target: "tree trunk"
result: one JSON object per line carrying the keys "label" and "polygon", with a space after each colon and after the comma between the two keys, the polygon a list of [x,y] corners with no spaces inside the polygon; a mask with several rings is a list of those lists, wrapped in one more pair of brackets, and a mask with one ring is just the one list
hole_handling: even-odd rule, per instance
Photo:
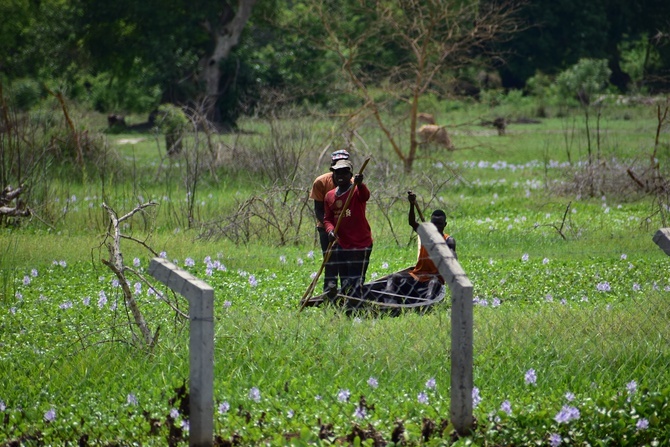
{"label": "tree trunk", "polygon": [[233,47],[237,46],[241,34],[251,14],[252,8],[257,0],[238,0],[236,13],[226,1],[223,6],[217,22],[212,24],[208,19],[203,25],[210,35],[214,44],[212,52],[200,61],[201,69],[201,77],[205,86],[205,101],[204,105],[207,118],[215,122],[217,121],[216,105],[221,94],[219,90],[221,75],[220,63],[228,57]]}

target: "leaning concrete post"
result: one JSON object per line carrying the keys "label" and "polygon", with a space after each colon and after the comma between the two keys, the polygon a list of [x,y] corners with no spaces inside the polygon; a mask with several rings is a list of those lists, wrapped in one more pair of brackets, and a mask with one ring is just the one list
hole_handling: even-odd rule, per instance
{"label": "leaning concrete post", "polygon": [[213,290],[209,285],[169,262],[160,258],[153,258],[149,267],[149,274],[189,301],[190,337],[189,347],[190,375],[190,418],[189,443],[190,447],[213,446],[213,304]]}
{"label": "leaning concrete post", "polygon": [[657,231],[653,237],[653,241],[668,255],[670,255],[670,228],[662,228]]}
{"label": "leaning concrete post", "polygon": [[452,296],[451,319],[452,332],[451,341],[451,404],[450,413],[451,421],[459,435],[468,435],[473,427],[473,409],[472,400],[473,378],[473,286],[453,253],[447,246],[443,236],[439,234],[435,226],[429,223],[422,223],[417,230],[423,244],[450,290]]}

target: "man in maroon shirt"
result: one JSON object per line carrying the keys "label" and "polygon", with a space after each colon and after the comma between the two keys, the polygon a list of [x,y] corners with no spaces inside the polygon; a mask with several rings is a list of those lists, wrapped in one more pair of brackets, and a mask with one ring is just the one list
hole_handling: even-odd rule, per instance
{"label": "man in maroon shirt", "polygon": [[[309,197],[313,200],[316,223],[322,253],[325,257],[330,242],[323,223],[325,211],[324,208],[324,201],[326,193],[335,188],[332,171],[330,171],[317,177],[313,182]],[[338,276],[336,252],[331,250],[331,255],[328,262],[324,266],[324,291],[327,291],[329,284],[334,283],[334,287],[337,287]],[[331,167],[340,160],[347,160],[351,157],[347,150],[342,149],[336,151],[331,154]]]}
{"label": "man in maroon shirt", "polygon": [[[339,160],[331,168],[336,188],[327,193],[324,200],[324,226],[330,240],[335,242],[337,248],[338,274],[341,281],[341,292],[345,295],[360,297],[372,249],[373,243],[370,226],[366,218],[366,204],[370,197],[370,191],[363,182],[364,178],[362,174],[353,175],[351,160]],[[343,208],[351,194],[347,210]],[[338,233],[334,232],[339,220]],[[355,181],[351,183],[352,176]]]}

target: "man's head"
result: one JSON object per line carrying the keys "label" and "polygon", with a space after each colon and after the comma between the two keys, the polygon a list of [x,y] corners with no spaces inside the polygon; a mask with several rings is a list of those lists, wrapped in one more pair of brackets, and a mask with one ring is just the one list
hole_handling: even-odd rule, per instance
{"label": "man's head", "polygon": [[440,233],[443,233],[446,226],[447,219],[446,214],[443,210],[438,209],[433,212],[430,220],[436,227]]}
{"label": "man's head", "polygon": [[336,162],[340,160],[348,160],[350,159],[350,155],[348,151],[343,149],[335,151],[331,154],[331,166],[335,165]]}
{"label": "man's head", "polygon": [[351,161],[344,159],[340,159],[333,164],[330,169],[333,173],[333,180],[336,185],[342,187],[349,185],[353,176],[352,172],[353,168]]}

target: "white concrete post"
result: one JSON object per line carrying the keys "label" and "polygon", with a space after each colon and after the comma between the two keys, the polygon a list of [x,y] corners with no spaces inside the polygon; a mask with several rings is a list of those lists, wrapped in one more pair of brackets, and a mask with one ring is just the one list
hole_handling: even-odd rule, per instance
{"label": "white concrete post", "polygon": [[171,263],[161,258],[152,258],[149,268],[149,274],[189,301],[190,334],[189,351],[190,373],[190,398],[189,402],[190,416],[189,445],[192,447],[213,446],[213,369],[214,360],[213,323],[213,288],[207,284]]}
{"label": "white concrete post", "polygon": [[653,237],[653,241],[668,255],[670,255],[670,228],[660,228]]}
{"label": "white concrete post", "polygon": [[444,238],[432,223],[422,223],[417,230],[423,244],[450,290],[452,296],[451,319],[452,332],[451,341],[451,404],[450,413],[451,421],[459,435],[467,435],[471,433],[473,426],[473,407],[472,403],[473,377],[473,288],[472,284],[453,253],[447,246]]}

